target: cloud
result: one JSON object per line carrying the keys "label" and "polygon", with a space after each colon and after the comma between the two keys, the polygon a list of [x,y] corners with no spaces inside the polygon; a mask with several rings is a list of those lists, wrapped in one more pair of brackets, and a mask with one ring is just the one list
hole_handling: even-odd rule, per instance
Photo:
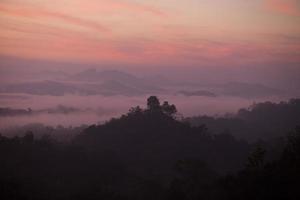
{"label": "cloud", "polygon": [[11,4],[12,5],[6,4],[0,4],[0,13],[4,13],[5,15],[29,18],[37,19],[38,18],[47,18],[60,20],[73,25],[94,29],[98,31],[105,32],[109,31],[110,30],[106,27],[98,23],[93,21],[75,17],[70,15],[64,14],[60,12],[52,11],[44,9],[23,6],[23,7],[18,6]]}
{"label": "cloud", "polygon": [[[155,7],[141,3],[114,0],[84,1],[86,2],[74,0],[75,1],[64,0],[50,4],[46,0],[44,6],[41,1],[32,2],[28,1],[22,4],[13,0],[12,2],[4,1],[0,1],[0,13],[1,17],[0,24],[3,29],[0,32],[0,54],[4,55],[15,56],[26,58],[53,59],[58,60],[93,61],[97,60],[106,61],[116,60],[123,61],[132,60],[132,56],[133,52],[137,52],[140,47],[137,45],[131,45],[136,42],[132,40],[127,42],[118,37],[118,33],[113,32],[119,28],[110,22],[110,15],[114,13],[126,20],[127,13],[131,17],[133,12],[137,16],[144,14],[150,14],[150,16],[145,16],[144,20],[152,20],[152,16],[165,17],[166,13]],[[122,34],[127,31],[122,30]],[[65,5],[59,7],[58,5]]]}
{"label": "cloud", "polygon": [[83,10],[96,11],[100,11],[106,13],[121,13],[125,11],[138,14],[150,14],[157,17],[167,17],[168,15],[166,12],[154,6],[142,3],[133,2],[116,0],[91,0],[87,1],[79,1],[74,4],[78,3],[76,7],[78,7]]}
{"label": "cloud", "polygon": [[[26,4],[0,3],[0,11],[1,17],[0,24],[2,28],[0,32],[0,55],[39,59],[85,63],[141,64],[160,64],[164,65],[185,64],[199,65],[203,64],[220,65],[267,61],[277,62],[275,61],[299,62],[299,44],[295,42],[298,38],[286,33],[279,42],[276,38],[272,41],[258,40],[247,36],[247,41],[240,41],[231,37],[224,39],[225,35],[230,36],[232,32],[222,33],[207,26],[199,27],[189,23],[176,24],[174,19],[170,17],[171,21],[164,21],[159,18],[159,22],[155,16],[164,17],[170,14],[166,9],[162,12],[162,7],[157,7],[143,3],[137,3],[133,1],[102,0],[78,1],[62,0],[53,2],[53,6],[48,0],[43,7],[41,1],[37,1],[33,4]],[[297,8],[292,6],[297,2],[290,0],[286,1],[280,0],[264,0],[267,7],[273,11],[291,13],[295,15]],[[139,16],[143,16],[143,19],[137,20]]]}
{"label": "cloud", "polygon": [[298,0],[264,0],[264,5],[267,10],[274,12],[291,16],[300,16],[300,4]]}
{"label": "cloud", "polygon": [[89,113],[98,113],[104,109],[98,108],[99,109],[85,108],[79,108],[71,106],[59,105],[58,105],[55,107],[39,109],[33,109],[29,108],[25,109],[6,107],[0,107],[0,117],[20,116],[24,116],[46,114],[61,114],[66,115],[70,114]]}
{"label": "cloud", "polygon": [[2,107],[0,107],[0,118],[5,117],[10,117],[31,116],[35,116],[44,114],[51,115],[74,115],[91,114],[99,116],[104,116],[108,114],[112,114],[116,112],[111,109],[104,108],[100,107],[95,108],[85,107],[84,108],[80,107],[69,106],[63,105],[58,105],[54,107],[49,107],[40,109],[22,108]]}

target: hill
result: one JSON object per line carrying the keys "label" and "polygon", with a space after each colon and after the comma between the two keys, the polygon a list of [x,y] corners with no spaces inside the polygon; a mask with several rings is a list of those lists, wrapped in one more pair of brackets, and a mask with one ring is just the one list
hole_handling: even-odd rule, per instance
{"label": "hill", "polygon": [[238,169],[243,166],[245,156],[249,153],[250,146],[245,142],[237,140],[229,134],[222,134],[214,136],[209,134],[205,126],[193,127],[188,124],[176,119],[176,107],[165,102],[161,105],[156,97],[150,97],[148,100],[148,106],[146,110],[139,107],[133,108],[125,115],[117,119],[113,119],[102,125],[95,125],[91,126],[75,139],[75,143],[90,149],[98,151],[108,150],[114,152],[135,171],[142,170],[142,174],[158,173],[161,177],[166,175],[164,169],[168,169],[175,164],[177,160],[188,158],[199,159],[205,161],[216,170],[222,173]]}
{"label": "hill", "polygon": [[258,103],[253,105],[246,109],[241,109],[235,114],[228,117],[218,117],[200,116],[187,118],[186,120],[194,126],[200,126],[204,124],[207,126],[210,131],[216,134],[221,133],[225,130],[235,136],[235,137],[253,141],[260,139],[267,140],[282,136],[282,133],[285,133],[291,130],[295,127],[300,124],[300,99],[292,99],[286,102],[275,103],[269,102]]}

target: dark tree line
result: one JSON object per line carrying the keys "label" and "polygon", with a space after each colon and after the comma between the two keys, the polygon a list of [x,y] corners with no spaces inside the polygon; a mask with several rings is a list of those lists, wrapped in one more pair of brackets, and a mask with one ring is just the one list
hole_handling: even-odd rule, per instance
{"label": "dark tree line", "polygon": [[210,200],[259,199],[299,199],[300,171],[300,128],[297,128],[284,139],[284,144],[278,155],[271,160],[267,158],[269,153],[263,142],[255,144],[251,144],[235,138],[227,132],[212,136],[205,126],[192,126],[188,123],[178,120],[176,106],[165,102],[161,104],[157,97],[153,96],[147,100],[147,108],[134,107],[126,114],[117,119],[113,119],[102,125],[94,125],[87,128],[70,143],[62,143],[46,136],[37,138],[30,132],[23,136],[11,138],[0,136],[0,199],[50,200],[55,199],[105,199],[109,200],[134,199],[157,200],[161,199],[172,200],[192,200],[205,199]]}
{"label": "dark tree line", "polygon": [[300,99],[292,99],[286,102],[274,103],[270,102],[256,103],[246,109],[241,109],[235,114],[229,116],[221,117],[200,116],[196,117],[187,118],[186,120],[192,124],[192,125],[197,126],[204,124],[208,127],[209,130],[215,133],[220,133],[226,130],[228,131],[236,137],[246,139],[252,141],[260,139],[268,140],[276,138],[289,131],[293,128],[300,124]]}

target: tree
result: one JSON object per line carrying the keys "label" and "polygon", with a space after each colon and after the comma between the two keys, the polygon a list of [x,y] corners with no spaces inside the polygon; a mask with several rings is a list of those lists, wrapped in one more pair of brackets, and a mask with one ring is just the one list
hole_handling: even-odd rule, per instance
{"label": "tree", "polygon": [[165,101],[162,106],[162,111],[167,115],[171,117],[172,117],[177,113],[177,109],[175,105],[173,104],[171,105],[167,102],[169,101]]}
{"label": "tree", "polygon": [[23,137],[23,142],[26,143],[33,143],[34,139],[34,135],[32,131],[27,131]]}
{"label": "tree", "polygon": [[150,96],[147,100],[147,104],[148,110],[153,111],[157,111],[161,110],[161,108],[159,100],[156,96]]}
{"label": "tree", "polygon": [[286,164],[288,162],[291,163],[296,163],[300,164],[300,126],[297,126],[295,130],[290,132],[287,137],[287,144],[282,156],[282,158]]}
{"label": "tree", "polygon": [[248,158],[248,162],[247,167],[253,169],[261,169],[264,165],[264,161],[266,150],[264,150],[261,146],[257,146],[255,150],[251,154]]}
{"label": "tree", "polygon": [[143,113],[143,109],[141,108],[139,107],[141,106],[138,106],[130,108],[128,115],[135,115],[142,114]]}

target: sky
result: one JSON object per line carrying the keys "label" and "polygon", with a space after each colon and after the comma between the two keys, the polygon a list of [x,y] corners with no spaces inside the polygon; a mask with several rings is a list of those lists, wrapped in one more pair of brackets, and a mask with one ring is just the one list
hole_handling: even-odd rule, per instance
{"label": "sky", "polygon": [[0,43],[0,55],[43,60],[101,64],[105,63],[128,64],[136,64],[142,68],[150,65],[187,66],[214,66],[229,65],[238,67],[259,64],[269,65],[281,63],[291,66],[300,65],[300,0],[294,0],[188,0],[183,1],[169,0],[64,0],[0,0]]}

